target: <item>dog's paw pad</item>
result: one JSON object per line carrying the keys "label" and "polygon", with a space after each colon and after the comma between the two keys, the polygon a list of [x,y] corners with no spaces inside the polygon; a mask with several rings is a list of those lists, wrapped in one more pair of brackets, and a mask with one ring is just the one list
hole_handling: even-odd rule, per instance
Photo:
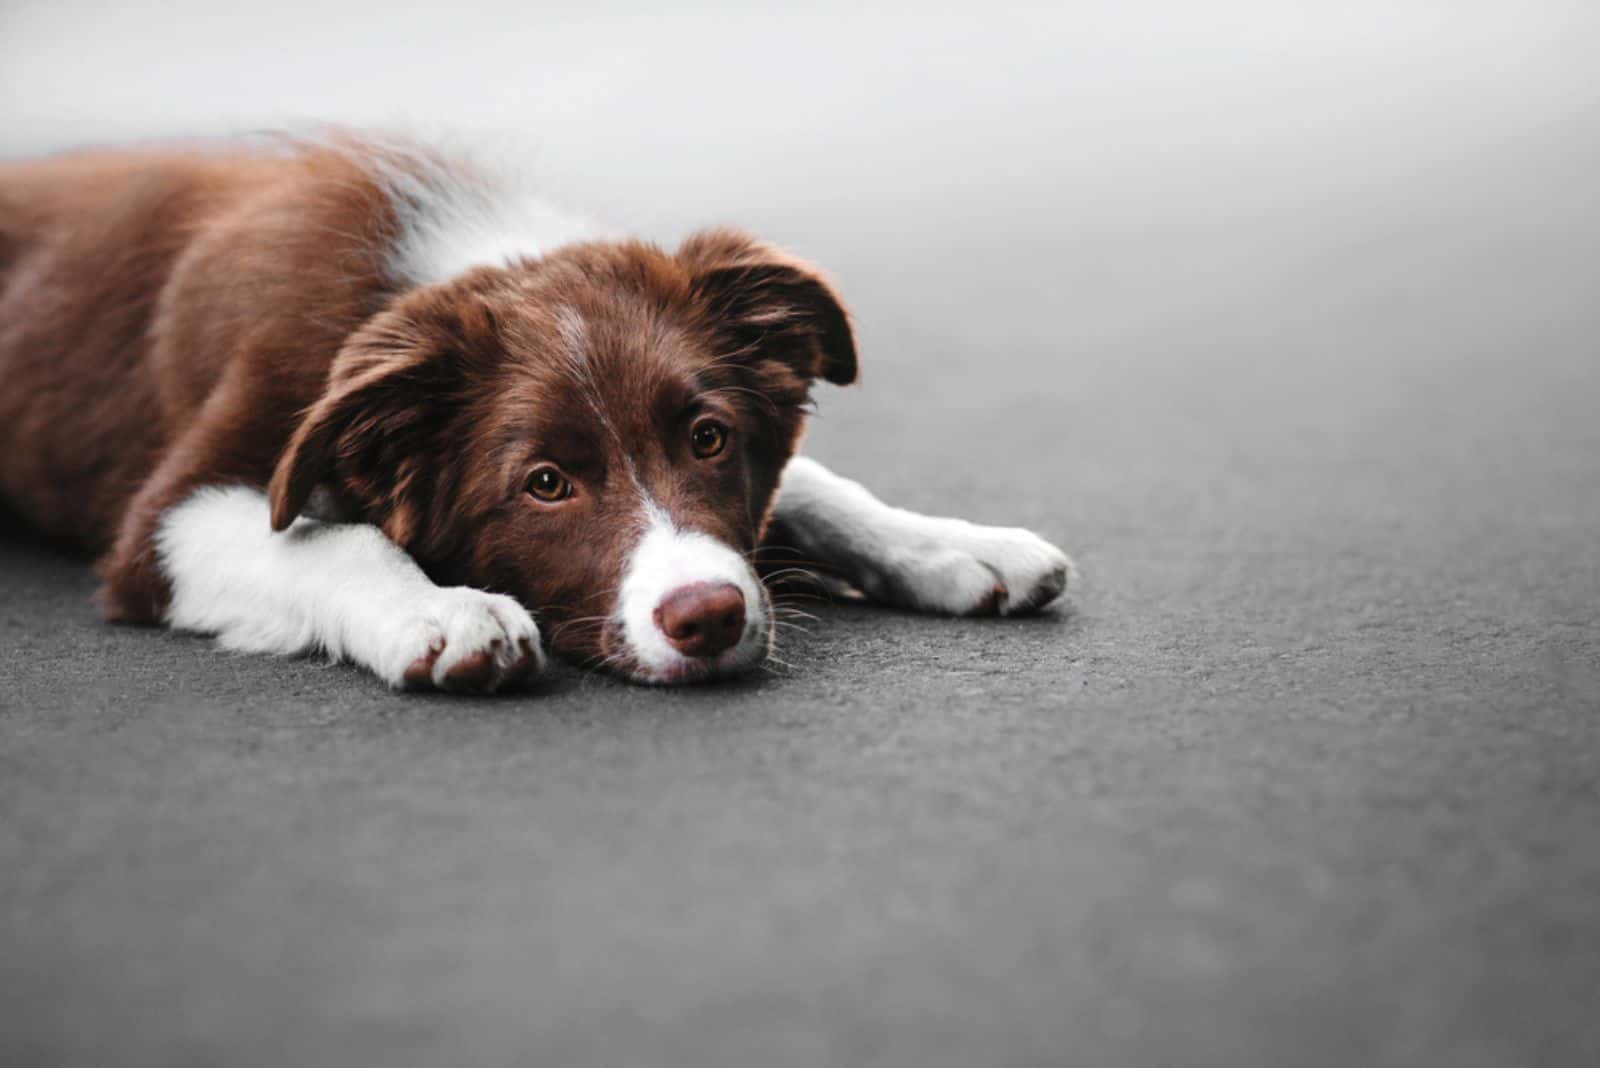
{"label": "dog's paw pad", "polygon": [[405,667],[401,680],[403,688],[409,690],[428,689],[432,687],[432,677],[433,667],[444,647],[443,637],[430,642],[424,654],[418,657]]}
{"label": "dog's paw pad", "polygon": [[444,682],[447,688],[469,691],[488,690],[497,679],[497,667],[493,649],[474,652],[460,659],[445,673]]}
{"label": "dog's paw pad", "polygon": [[1050,565],[1041,573],[1036,573],[1029,578],[1029,585],[1022,587],[1026,591],[1019,597],[1012,597],[1001,607],[1001,613],[1007,615],[1028,614],[1046,608],[1058,600],[1066,592],[1073,569],[1069,560]]}
{"label": "dog's paw pad", "polygon": [[990,616],[1000,614],[1009,597],[1008,591],[1005,585],[997,582],[990,589],[974,606],[968,614],[976,616]]}
{"label": "dog's paw pad", "polygon": [[502,672],[500,678],[500,688],[514,688],[524,683],[541,672],[544,666],[543,657],[536,644],[530,647],[524,639],[520,644],[519,653]]}

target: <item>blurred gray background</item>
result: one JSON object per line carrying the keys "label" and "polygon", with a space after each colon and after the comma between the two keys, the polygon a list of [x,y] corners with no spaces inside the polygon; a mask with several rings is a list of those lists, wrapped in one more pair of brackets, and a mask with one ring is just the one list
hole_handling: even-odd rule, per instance
{"label": "blurred gray background", "polygon": [[88,569],[12,533],[0,541],[0,1064],[1091,1065],[1597,1064],[1600,1054],[1600,25],[1591,3],[1490,2],[969,5],[491,5],[0,2],[0,156],[109,141],[340,123],[441,132],[526,161],[554,198],[663,241],[711,221],[745,224],[827,266],[857,314],[865,373],[858,389],[824,391],[807,448],[901,504],[1034,528],[1074,553],[1086,576],[1066,610],[1041,621],[947,621],[831,604],[783,643],[790,668],[735,685],[667,693],[561,671],[536,695],[488,702],[392,697],[354,669],[220,655],[200,640],[97,624]]}

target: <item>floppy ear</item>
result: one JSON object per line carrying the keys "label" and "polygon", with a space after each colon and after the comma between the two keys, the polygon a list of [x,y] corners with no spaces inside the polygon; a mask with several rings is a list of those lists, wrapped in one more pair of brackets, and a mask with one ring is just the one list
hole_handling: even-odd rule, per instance
{"label": "floppy ear", "polygon": [[847,311],[824,274],[815,267],[737,230],[709,230],[693,235],[684,242],[676,255],[691,271],[693,292],[706,306],[714,329],[729,337],[737,351],[749,352],[758,361],[776,361],[807,382],[819,377],[844,386],[857,378],[857,354]]}
{"label": "floppy ear", "polygon": [[323,396],[307,411],[281,456],[268,487],[273,529],[284,530],[302,512],[316,487],[327,483],[336,503],[379,526],[397,544],[410,547],[417,538],[437,536],[444,517],[433,498],[450,492],[450,481],[461,473],[448,462],[455,451],[447,437],[472,387],[496,362],[500,349],[496,317],[487,302],[425,292],[377,315],[351,337],[334,361]]}
{"label": "floppy ear", "polygon": [[[439,396],[442,357],[410,353],[393,353],[346,377],[332,381],[327,391],[304,416],[281,456],[268,487],[273,530],[285,530],[304,509],[315,487],[330,480],[368,507],[381,502],[381,482],[395,480],[386,513],[401,503],[398,493],[417,473],[406,457],[415,457],[417,440],[437,418],[435,398]],[[386,466],[391,477],[382,478]]]}
{"label": "floppy ear", "polygon": [[498,352],[493,312],[484,305],[423,296],[408,307],[383,312],[347,340],[328,374],[328,388],[296,426],[267,487],[275,532],[289,527],[320,483],[331,489],[335,501],[380,527],[397,545],[409,545],[425,525],[439,520],[433,499],[447,473],[445,437],[461,409],[476,371]]}
{"label": "floppy ear", "polygon": [[[392,352],[363,360],[361,367],[340,375],[338,364],[326,391],[296,427],[267,485],[267,497],[272,505],[272,530],[283,531],[305,507],[317,484],[332,483],[336,496],[351,498],[394,537],[412,529],[417,516],[409,515],[421,472],[418,462],[429,450],[424,442],[441,421],[456,378],[447,353]],[[394,520],[401,520],[400,529],[388,531]]]}

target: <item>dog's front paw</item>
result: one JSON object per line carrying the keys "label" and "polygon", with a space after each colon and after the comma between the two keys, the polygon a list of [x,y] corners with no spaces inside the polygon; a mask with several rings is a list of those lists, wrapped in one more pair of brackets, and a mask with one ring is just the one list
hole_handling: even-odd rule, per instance
{"label": "dog's front paw", "polygon": [[418,603],[406,608],[385,645],[376,672],[394,688],[437,689],[454,692],[490,693],[525,682],[542,671],[545,663],[537,626],[528,612],[512,598],[465,587],[436,589]]}
{"label": "dog's front paw", "polygon": [[958,520],[929,520],[893,549],[880,566],[863,576],[865,592],[885,600],[926,611],[958,615],[1019,615],[1037,611],[1060,599],[1075,571],[1069,558],[1057,548],[1025,529],[980,526]]}

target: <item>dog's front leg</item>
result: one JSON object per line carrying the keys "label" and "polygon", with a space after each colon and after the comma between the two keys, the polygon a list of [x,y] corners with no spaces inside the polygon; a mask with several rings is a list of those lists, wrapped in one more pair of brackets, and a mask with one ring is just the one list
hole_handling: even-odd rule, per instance
{"label": "dog's front leg", "polygon": [[199,489],[162,516],[156,534],[157,558],[172,591],[164,619],[174,628],[216,635],[221,645],[236,650],[284,654],[318,652],[361,664],[393,687],[491,691],[520,682],[543,668],[539,632],[529,613],[511,598],[465,587],[437,587],[404,551],[373,526],[299,520],[282,534],[271,531],[266,497],[254,488],[230,487]]}
{"label": "dog's front leg", "polygon": [[1025,529],[981,526],[958,519],[926,516],[887,505],[857,483],[837,475],[809,458],[795,457],[784,470],[767,537],[775,558],[839,575],[875,600],[917,610],[961,615],[1020,614],[1037,610],[1058,599],[1065,590],[1074,569],[1066,554]]}

